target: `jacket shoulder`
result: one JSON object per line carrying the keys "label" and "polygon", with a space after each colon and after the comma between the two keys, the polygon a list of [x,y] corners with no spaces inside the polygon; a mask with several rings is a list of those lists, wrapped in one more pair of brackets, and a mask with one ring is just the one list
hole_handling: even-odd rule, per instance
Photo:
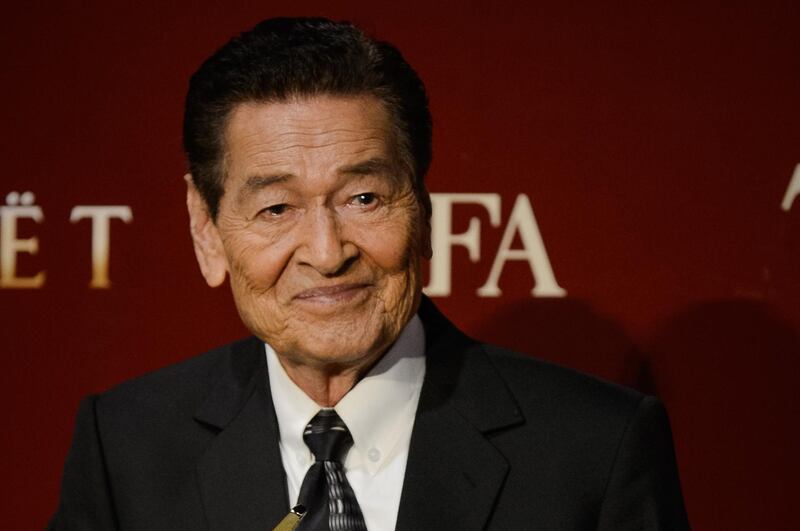
{"label": "jacket shoulder", "polygon": [[[514,398],[525,421],[511,428],[490,434],[490,439],[510,465],[504,495],[498,505],[508,509],[495,511],[494,529],[510,529],[519,527],[519,521],[507,516],[519,511],[527,521],[539,518],[545,510],[549,521],[542,524],[543,529],[553,527],[552,522],[574,523],[574,528],[621,529],[637,522],[637,529],[689,529],[681,494],[669,422],[665,409],[658,399],[620,385],[494,346],[482,345],[482,349]],[[527,507],[534,507],[527,495],[531,488],[531,478],[537,478],[537,495],[552,502],[529,513]]]}
{"label": "jacket shoulder", "polygon": [[168,411],[183,411],[187,408],[196,408],[223,374],[236,371],[237,362],[236,357],[241,351],[250,352],[257,351],[260,343],[254,336],[212,349],[204,353],[124,382],[100,394],[96,397],[98,413],[114,411],[123,412],[141,408]]}
{"label": "jacket shoulder", "polygon": [[613,423],[615,419],[624,424],[630,419],[645,396],[640,392],[606,380],[549,362],[492,345],[482,344],[482,349],[505,382],[511,393],[518,401],[523,411],[535,409],[538,416],[545,411],[563,419],[573,419],[577,422],[585,422],[592,418],[603,419],[605,423]]}

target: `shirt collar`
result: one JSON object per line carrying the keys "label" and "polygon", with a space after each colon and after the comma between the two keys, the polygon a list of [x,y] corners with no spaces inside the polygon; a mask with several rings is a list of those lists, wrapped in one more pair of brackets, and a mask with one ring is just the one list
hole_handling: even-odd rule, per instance
{"label": "shirt collar", "polygon": [[[396,452],[397,441],[407,439],[412,427],[425,371],[425,333],[419,317],[415,315],[405,327],[394,344],[370,371],[338,402],[334,408],[345,423],[353,436],[354,444],[345,462],[348,468],[364,467],[371,474],[376,473]],[[305,394],[288,376],[280,363],[274,350],[266,343],[267,361],[270,387],[279,427],[281,444],[290,451],[300,455],[311,455],[301,436],[305,427],[321,407]]]}

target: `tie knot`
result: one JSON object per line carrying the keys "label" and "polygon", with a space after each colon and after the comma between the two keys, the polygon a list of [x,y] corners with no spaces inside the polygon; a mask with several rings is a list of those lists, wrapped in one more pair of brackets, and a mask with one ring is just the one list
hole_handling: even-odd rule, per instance
{"label": "tie knot", "polygon": [[309,423],[304,430],[303,439],[315,457],[316,461],[339,461],[341,456],[346,453],[353,441],[346,425],[333,409],[322,409]]}

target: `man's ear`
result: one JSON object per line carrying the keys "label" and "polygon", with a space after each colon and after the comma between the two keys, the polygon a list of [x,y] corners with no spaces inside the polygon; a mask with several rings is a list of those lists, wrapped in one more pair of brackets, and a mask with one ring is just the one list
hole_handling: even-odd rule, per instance
{"label": "man's ear", "polygon": [[227,260],[219,231],[209,213],[206,203],[193,183],[191,174],[187,174],[183,177],[187,184],[187,207],[190,219],[190,229],[196,257],[202,273],[209,286],[216,287],[223,283],[228,269]]}
{"label": "man's ear", "polygon": [[429,194],[426,187],[423,185],[418,193],[418,197],[422,208],[421,213],[422,218],[421,221],[420,250],[422,257],[428,260],[432,258],[431,226],[432,206]]}

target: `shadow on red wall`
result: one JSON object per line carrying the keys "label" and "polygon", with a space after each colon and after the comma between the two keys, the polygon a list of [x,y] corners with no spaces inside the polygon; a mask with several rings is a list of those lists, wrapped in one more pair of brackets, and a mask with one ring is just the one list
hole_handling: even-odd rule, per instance
{"label": "shadow on red wall", "polygon": [[560,299],[533,299],[518,301],[504,306],[480,324],[476,330],[476,335],[480,338],[543,359],[599,376],[628,386],[649,394],[657,394],[648,359],[628,337],[620,325],[596,312],[585,302],[579,299],[564,298]]}
{"label": "shadow on red wall", "polygon": [[[735,298],[692,305],[665,322],[646,344],[637,345],[627,336],[620,325],[594,311],[587,303],[576,299],[533,299],[506,305],[476,330],[479,337],[532,355],[599,376],[660,397],[668,405],[689,513],[695,529],[769,529],[774,531],[796,529],[796,517],[792,508],[796,477],[800,476],[800,417],[797,358],[800,354],[800,336],[768,302]],[[745,507],[740,502],[744,498],[752,501]]]}

